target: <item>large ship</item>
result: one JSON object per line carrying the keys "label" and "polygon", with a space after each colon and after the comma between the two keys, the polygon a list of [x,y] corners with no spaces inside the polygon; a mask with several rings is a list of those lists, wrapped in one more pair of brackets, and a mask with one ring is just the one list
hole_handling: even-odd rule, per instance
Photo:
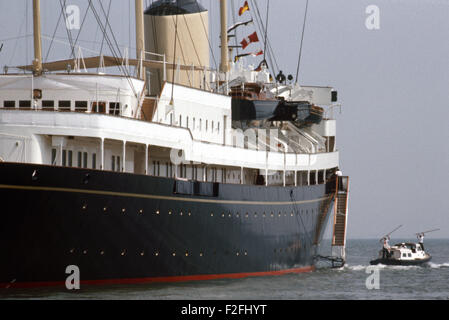
{"label": "large ship", "polygon": [[[336,123],[332,111],[338,105],[336,92],[332,87],[307,86],[287,82],[281,77],[273,77],[264,62],[256,69],[230,60],[226,0],[220,0],[221,18],[221,62],[218,71],[210,67],[209,19],[207,10],[194,0],[155,1],[144,11],[142,0],[136,0],[136,57],[132,58],[119,54],[84,57],[81,48],[73,48],[73,56],[65,60],[43,62],[40,29],[40,2],[33,0],[34,59],[32,64],[19,67],[20,73],[6,72],[0,76],[0,192],[2,221],[0,225],[0,287],[65,286],[68,266],[77,266],[82,284],[99,284],[165,282],[272,275],[314,271],[316,262],[315,258],[329,220],[333,220],[332,242],[334,255],[344,259],[347,217],[348,178],[341,175],[336,138]],[[91,3],[90,9],[99,19],[101,12]],[[105,31],[111,27],[99,21]],[[109,67],[120,72],[108,73]]]}

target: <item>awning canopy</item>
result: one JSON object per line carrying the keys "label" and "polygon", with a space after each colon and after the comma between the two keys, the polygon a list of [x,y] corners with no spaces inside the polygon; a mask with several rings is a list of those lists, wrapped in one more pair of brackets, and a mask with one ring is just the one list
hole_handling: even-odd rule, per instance
{"label": "awning canopy", "polygon": [[[67,70],[68,66],[73,70],[78,60],[79,62],[79,68],[88,69],[103,67],[114,67],[123,65],[127,62],[123,59],[117,58],[110,56],[93,56],[95,57],[90,57],[78,59],[77,58],[43,63],[42,68],[48,71],[63,71]],[[147,68],[158,69],[163,69],[164,65],[164,61],[147,60],[143,60],[143,66]],[[187,65],[180,64],[179,67],[182,70],[194,70],[199,71],[210,70],[207,67]],[[139,66],[141,62],[137,59],[128,59],[127,64],[134,66]],[[166,62],[165,67],[168,69],[178,68],[178,64],[175,64]],[[19,69],[31,71],[33,70],[33,65],[28,65],[24,66],[18,66]]]}

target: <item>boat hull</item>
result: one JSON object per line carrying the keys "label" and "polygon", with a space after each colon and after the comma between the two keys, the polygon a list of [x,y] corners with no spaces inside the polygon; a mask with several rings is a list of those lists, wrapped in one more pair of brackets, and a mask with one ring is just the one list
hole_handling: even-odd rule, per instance
{"label": "boat hull", "polygon": [[321,185],[294,187],[272,187],[183,181],[167,178],[95,170],[12,163],[0,163],[0,191],[2,202],[2,223],[0,227],[0,250],[3,262],[0,266],[0,287],[63,286],[68,276],[66,268],[72,265],[79,267],[81,284],[102,284],[183,281],[279,274],[313,271],[316,246],[320,241],[333,205],[333,198],[329,185]]}
{"label": "boat hull", "polygon": [[432,257],[428,254],[427,257],[423,259],[409,260],[402,260],[383,258],[377,259],[370,261],[370,264],[373,265],[381,264],[386,265],[391,265],[410,266],[421,265],[426,263],[430,261]]}

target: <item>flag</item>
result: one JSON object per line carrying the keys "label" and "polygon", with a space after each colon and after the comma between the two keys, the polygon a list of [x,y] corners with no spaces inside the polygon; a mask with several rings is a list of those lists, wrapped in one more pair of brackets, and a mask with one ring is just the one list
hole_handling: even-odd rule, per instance
{"label": "flag", "polygon": [[253,19],[250,20],[245,22],[240,22],[235,24],[229,28],[228,29],[227,31],[228,33],[232,31],[238,27],[242,25],[247,25],[253,22]]}
{"label": "flag", "polygon": [[247,1],[245,1],[244,5],[239,10],[239,16],[241,16],[244,12],[249,10],[249,6]]}
{"label": "flag", "polygon": [[235,62],[237,62],[241,57],[250,56],[248,55],[254,56],[258,56],[263,54],[263,50],[259,50],[261,51],[256,52],[241,54],[235,56],[234,61]]}
{"label": "flag", "polygon": [[254,32],[254,33],[250,35],[246,38],[245,38],[239,43],[242,45],[242,49],[244,49],[251,43],[260,41],[259,40],[256,32]]}

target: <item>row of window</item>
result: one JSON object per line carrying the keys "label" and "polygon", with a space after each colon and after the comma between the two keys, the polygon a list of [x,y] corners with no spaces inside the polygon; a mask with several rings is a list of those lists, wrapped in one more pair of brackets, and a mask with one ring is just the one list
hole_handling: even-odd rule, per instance
{"label": "row of window", "polygon": [[[68,167],[73,167],[97,169],[97,153],[92,153],[90,154],[87,152],[78,151],[75,158],[76,162],[76,166],[74,163],[74,152],[71,150],[62,149],[62,161],[61,165]],[[111,160],[111,171],[121,171],[121,157],[112,155]],[[51,157],[51,165],[59,165],[59,160],[57,157],[57,149],[53,147]],[[88,166],[89,162],[91,165],[90,167]]]}
{"label": "row of window", "polygon": [[[185,119],[185,124],[184,126],[182,115],[179,115],[179,121],[178,125],[181,127],[191,128],[192,130],[196,130],[197,128],[196,118],[194,117],[192,118],[192,122],[190,127],[189,115]],[[212,119],[209,126],[209,120],[205,120],[205,129],[206,133],[210,128],[211,132],[214,132],[214,129],[218,134],[220,131],[220,123],[219,121],[215,123]],[[202,131],[203,127],[203,123],[202,118],[198,119],[198,130]],[[170,114],[170,124],[173,125],[173,114]]]}
{"label": "row of window", "polygon": [[[55,102],[54,100],[42,100],[42,110],[54,110],[57,105],[59,111],[72,111],[72,100],[60,100]],[[107,102],[91,102],[91,112],[100,113],[106,113]],[[83,112],[88,111],[88,101],[74,101],[74,111]],[[109,102],[109,114],[116,115],[120,114],[120,102]],[[19,100],[17,104],[19,108],[31,108],[32,104],[31,100]],[[16,101],[12,100],[6,100],[2,102],[4,108],[16,108]]]}

